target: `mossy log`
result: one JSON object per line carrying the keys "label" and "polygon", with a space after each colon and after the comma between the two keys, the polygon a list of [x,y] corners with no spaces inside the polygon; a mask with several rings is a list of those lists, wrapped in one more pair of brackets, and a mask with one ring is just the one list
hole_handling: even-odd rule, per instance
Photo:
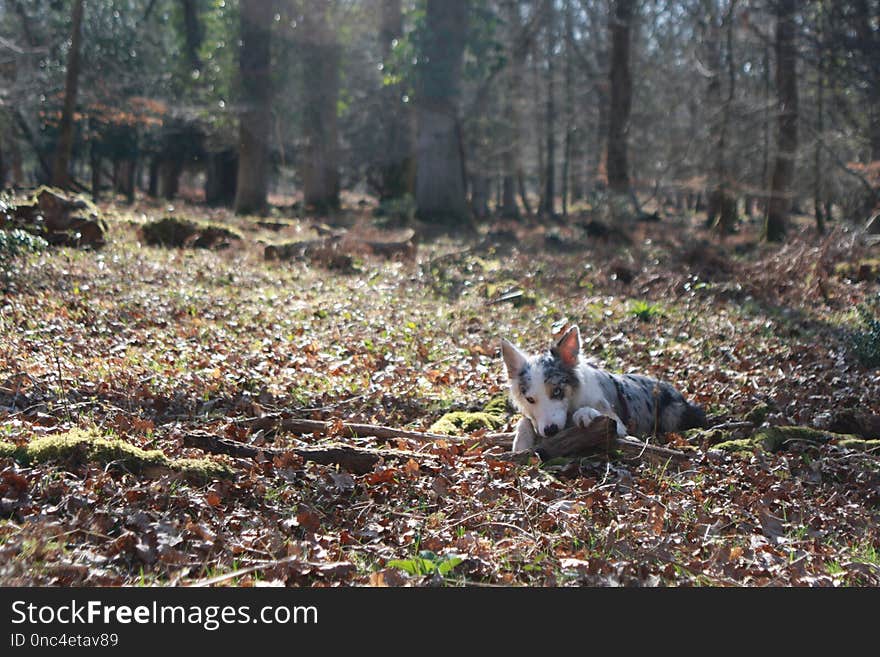
{"label": "mossy log", "polygon": [[41,437],[25,445],[19,446],[0,441],[0,457],[10,457],[23,464],[56,462],[66,464],[97,463],[102,465],[115,464],[133,473],[149,476],[160,476],[164,474],[178,474],[191,481],[203,483],[219,478],[233,477],[234,471],[229,465],[210,459],[169,458],[158,450],[145,450],[119,439],[104,437],[92,431],[74,429],[64,433]]}
{"label": "mossy log", "polygon": [[30,201],[21,202],[1,213],[6,218],[0,217],[0,227],[8,221],[12,226],[42,237],[51,245],[80,247],[85,246],[99,248],[106,244],[107,226],[95,205],[82,197],[70,194],[60,189],[41,186],[34,193]]}
{"label": "mossy log", "polygon": [[428,431],[439,434],[456,435],[463,433],[468,433],[483,429],[496,430],[504,424],[507,410],[507,402],[506,395],[497,395],[480,411],[453,411],[445,414],[432,424]]}
{"label": "mossy log", "polygon": [[758,448],[771,452],[777,452],[787,448],[791,444],[801,443],[820,445],[832,442],[842,447],[858,448],[854,446],[873,441],[865,441],[851,434],[843,434],[825,430],[801,426],[772,426],[759,429],[752,437],[724,441],[716,444],[714,448],[726,451],[752,451]]}
{"label": "mossy log", "polygon": [[141,233],[146,244],[153,246],[158,246],[172,248],[182,248],[186,247],[208,249],[215,248],[220,249],[229,247],[232,240],[242,240],[243,236],[240,232],[229,227],[217,224],[198,222],[179,217],[168,216],[161,219],[144,224],[141,228]]}

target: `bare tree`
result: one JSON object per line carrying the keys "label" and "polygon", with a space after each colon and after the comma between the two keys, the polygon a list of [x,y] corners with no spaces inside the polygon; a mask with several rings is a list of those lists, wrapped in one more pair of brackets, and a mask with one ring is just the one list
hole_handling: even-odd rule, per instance
{"label": "bare tree", "polygon": [[[382,132],[382,151],[376,154],[378,161],[376,187],[381,200],[401,197],[413,191],[415,178],[415,164],[413,160],[413,125],[410,105],[403,101],[404,85],[400,82],[393,82],[383,86],[383,110],[377,118]],[[387,61],[392,56],[392,44],[403,36],[403,17],[401,0],[381,0],[380,19],[380,44],[383,60]]]}
{"label": "bare tree", "polygon": [[309,0],[303,17],[304,39],[301,55],[303,62],[303,94],[306,101],[304,107],[303,124],[306,142],[302,171],[305,203],[319,212],[338,208],[340,187],[339,167],[337,105],[339,96],[340,47],[332,15],[333,4],[322,0]]}
{"label": "bare tree", "polygon": [[71,43],[67,59],[63,110],[59,127],[59,137],[56,147],[51,180],[52,184],[59,187],[68,187],[70,183],[69,167],[73,143],[73,127],[80,69],[80,49],[82,33],[82,22],[84,10],[84,0],[76,0],[73,6],[71,22]]}
{"label": "bare tree", "polygon": [[546,87],[544,132],[546,155],[544,173],[544,185],[539,206],[539,213],[552,218],[555,212],[556,144],[556,126],[557,116],[555,94],[555,50],[557,38],[556,21],[556,10],[551,6],[546,13]]}
{"label": "bare tree", "polygon": [[609,78],[610,90],[610,101],[607,144],[607,175],[610,190],[618,194],[629,194],[630,190],[628,155],[628,134],[632,95],[632,81],[630,69],[630,49],[631,27],[633,16],[633,0],[613,0],[612,7],[609,18],[609,29],[611,36],[611,57]]}
{"label": "bare tree", "polygon": [[185,47],[185,52],[188,64],[193,71],[202,68],[199,52],[203,39],[204,33],[199,17],[199,0],[180,0],[182,7],[184,27]]}
{"label": "bare tree", "polygon": [[[737,201],[730,188],[727,160],[732,108],[735,95],[736,75],[733,48],[734,18],[737,2],[730,0],[726,12],[720,17],[715,0],[707,0],[708,31],[704,40],[708,49],[709,78],[708,93],[710,106],[714,108],[713,132],[717,135],[714,145],[714,163],[712,167],[713,187],[709,195],[707,213],[707,225],[718,229],[722,236],[733,232],[737,217]],[[724,49],[727,77],[727,93],[724,94],[722,81],[725,67],[722,61],[721,47],[722,31],[725,35]]]}
{"label": "bare tree", "polygon": [[776,7],[777,20],[775,40],[776,62],[776,80],[778,100],[777,152],[772,177],[764,234],[768,241],[778,242],[784,240],[787,220],[792,201],[791,190],[798,143],[798,94],[796,68],[797,55],[795,41],[795,16],[797,4],[794,0],[778,0]]}
{"label": "bare tree", "polygon": [[418,128],[416,198],[419,217],[423,219],[450,222],[462,221],[468,214],[465,192],[464,166],[458,112],[462,64],[469,1],[465,0],[428,0],[426,8],[426,31],[423,57],[419,58]]}
{"label": "bare tree", "polygon": [[239,155],[235,205],[235,213],[240,214],[259,214],[265,212],[267,206],[269,137],[271,118],[270,40],[273,15],[272,3],[267,0],[240,0],[241,45],[239,56],[242,96],[242,106],[239,123]]}

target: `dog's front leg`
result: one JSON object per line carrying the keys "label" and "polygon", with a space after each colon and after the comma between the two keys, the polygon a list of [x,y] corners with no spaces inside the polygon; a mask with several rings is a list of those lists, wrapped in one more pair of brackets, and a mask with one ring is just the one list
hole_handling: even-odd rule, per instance
{"label": "dog's front leg", "polygon": [[524,416],[518,423],[512,447],[513,452],[533,450],[537,436],[531,421]]}
{"label": "dog's front leg", "polygon": [[619,437],[626,437],[628,433],[627,429],[612,407],[605,400],[601,400],[596,404],[596,408],[590,407],[583,407],[574,412],[572,419],[575,425],[587,428],[596,417],[605,415],[615,420],[617,433]]}

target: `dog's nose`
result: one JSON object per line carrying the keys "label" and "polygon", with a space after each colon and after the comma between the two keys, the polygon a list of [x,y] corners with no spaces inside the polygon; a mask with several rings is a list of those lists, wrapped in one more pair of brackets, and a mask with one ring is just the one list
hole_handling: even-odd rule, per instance
{"label": "dog's nose", "polygon": [[544,428],[544,432],[545,436],[549,437],[555,435],[560,430],[556,424],[552,424]]}

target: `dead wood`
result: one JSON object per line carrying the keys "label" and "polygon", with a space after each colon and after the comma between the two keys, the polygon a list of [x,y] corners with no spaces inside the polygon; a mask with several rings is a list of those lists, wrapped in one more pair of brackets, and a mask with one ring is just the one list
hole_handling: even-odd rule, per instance
{"label": "dead wood", "polygon": [[[517,462],[527,462],[531,456],[538,455],[544,460],[561,456],[574,456],[585,453],[595,453],[602,446],[606,452],[615,451],[621,452],[625,458],[646,460],[658,464],[669,462],[681,463],[689,460],[689,455],[681,451],[653,445],[632,437],[617,437],[613,421],[605,416],[597,418],[587,428],[571,427],[550,438],[543,439],[536,451],[503,454],[501,458]],[[278,415],[268,415],[262,417],[245,420],[244,424],[253,429],[262,429],[266,431],[280,431],[298,434],[312,433],[326,435],[331,432],[335,435],[348,437],[375,438],[382,440],[404,439],[425,442],[445,441],[454,444],[478,445],[509,449],[514,437],[514,433],[496,433],[470,438],[405,430],[377,425],[327,422],[294,418],[284,418]]]}
{"label": "dead wood", "polygon": [[[528,463],[532,457],[537,456],[543,461],[558,457],[590,455],[602,450],[608,453],[615,451],[621,452],[625,458],[645,460],[657,464],[672,462],[678,464],[689,460],[689,455],[681,451],[653,445],[629,436],[621,438],[616,435],[616,424],[610,417],[602,416],[597,418],[587,427],[570,427],[551,437],[542,439],[535,449],[516,452],[509,452],[497,458],[518,463]],[[513,434],[493,434],[494,439],[509,435],[512,441]]]}
{"label": "dead wood", "polygon": [[262,457],[270,460],[275,457],[295,454],[306,461],[327,465],[338,465],[342,468],[355,474],[364,474],[371,471],[380,460],[405,460],[414,459],[422,461],[433,458],[432,455],[398,450],[378,450],[338,445],[330,445],[318,448],[272,448],[250,445],[202,432],[191,432],[183,436],[184,446],[197,448],[210,453],[224,454],[240,458],[256,459]]}
{"label": "dead wood", "polygon": [[309,433],[324,435],[332,434],[347,437],[369,437],[385,440],[403,439],[421,442],[434,442],[442,440],[449,443],[466,444],[483,444],[510,448],[513,434],[492,434],[485,436],[472,438],[452,436],[441,434],[413,431],[377,425],[350,423],[339,423],[293,418],[284,418],[278,415],[268,415],[246,420],[242,422],[251,429],[262,429],[266,431],[280,431],[299,435]]}

